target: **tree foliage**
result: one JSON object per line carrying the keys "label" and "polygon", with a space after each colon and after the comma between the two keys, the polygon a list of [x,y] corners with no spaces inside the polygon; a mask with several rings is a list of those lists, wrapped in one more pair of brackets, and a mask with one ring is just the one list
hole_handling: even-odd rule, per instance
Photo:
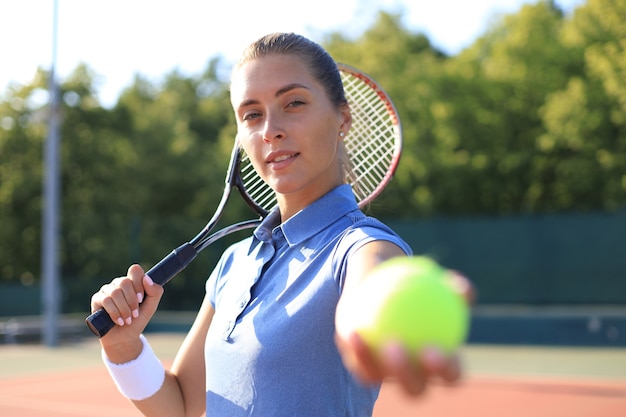
{"label": "tree foliage", "polygon": [[[340,33],[329,33],[323,43],[336,60],[358,67],[373,76],[389,92],[401,115],[405,143],[401,166],[389,187],[371,209],[376,215],[412,218],[436,215],[495,215],[623,209],[626,195],[626,3],[612,0],[590,0],[568,17],[549,0],[523,6],[517,13],[500,17],[474,44],[452,57],[434,48],[427,36],[404,27],[401,16],[382,12],[371,27],[353,40]],[[98,100],[94,73],[82,64],[63,82],[62,171],[62,274],[92,290],[113,276],[122,275],[128,262],[142,262],[147,268],[174,247],[190,239],[202,227],[221,196],[224,173],[235,131],[226,82],[218,76],[221,60],[214,57],[201,74],[190,78],[174,71],[159,85],[137,76],[112,109],[103,109]],[[0,112],[0,281],[36,282],[39,278],[40,230],[42,203],[43,148],[46,132],[47,107],[45,97],[47,73],[40,69],[30,85],[12,85],[1,97]],[[170,293],[181,294],[203,283],[211,263],[227,242],[222,242],[184,273],[193,279],[172,281]],[[241,204],[226,213],[225,223],[249,214]],[[170,302],[177,307],[185,304],[174,296]]]}

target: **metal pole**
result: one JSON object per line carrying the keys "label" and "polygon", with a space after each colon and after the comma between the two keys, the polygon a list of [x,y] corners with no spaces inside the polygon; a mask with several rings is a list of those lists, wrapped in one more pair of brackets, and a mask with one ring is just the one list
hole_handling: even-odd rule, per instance
{"label": "metal pole", "polygon": [[58,247],[59,227],[59,198],[60,180],[59,157],[60,127],[60,94],[56,79],[55,71],[57,48],[58,0],[54,0],[53,11],[52,60],[49,83],[49,114],[47,139],[44,145],[45,170],[44,175],[44,200],[42,220],[43,225],[42,236],[42,260],[41,264],[42,284],[43,341],[48,347],[56,347],[59,342],[59,325],[60,303],[59,276],[59,251]]}

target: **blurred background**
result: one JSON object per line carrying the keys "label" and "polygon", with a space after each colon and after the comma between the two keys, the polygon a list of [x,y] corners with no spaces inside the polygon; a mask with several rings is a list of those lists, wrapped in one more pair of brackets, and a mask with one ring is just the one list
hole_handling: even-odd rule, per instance
{"label": "blurred background", "polygon": [[[464,272],[478,287],[478,301],[474,309],[470,343],[529,344],[626,347],[626,2],[616,0],[463,2],[353,1],[327,7],[270,2],[261,10],[235,5],[208,6],[196,1],[164,2],[108,2],[105,11],[101,3],[61,0],[53,11],[52,2],[28,0],[0,5],[5,45],[0,76],[0,343],[40,340],[52,284],[59,337],[82,337],[91,294],[114,277],[124,275],[129,263],[140,263],[147,269],[202,228],[218,203],[235,129],[228,93],[229,68],[244,45],[269,31],[296,30],[323,44],[335,59],[369,73],[388,91],[401,115],[405,142],[402,162],[393,182],[367,211],[390,224],[419,253],[430,255],[446,266]],[[204,294],[204,283],[221,252],[240,235],[214,243],[168,286],[153,330],[186,330]],[[46,188],[49,175],[58,175],[58,232],[45,239]],[[45,158],[53,114],[58,123],[58,172],[51,172]],[[252,215],[241,203],[224,215],[224,225]],[[53,283],[46,284],[46,252],[53,255]]]}

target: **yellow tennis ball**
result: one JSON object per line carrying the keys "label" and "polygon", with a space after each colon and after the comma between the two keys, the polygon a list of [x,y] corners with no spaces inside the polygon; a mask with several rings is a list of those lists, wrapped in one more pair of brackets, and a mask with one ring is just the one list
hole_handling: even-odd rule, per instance
{"label": "yellow tennis ball", "polygon": [[452,353],[466,340],[469,324],[469,315],[467,303],[461,294],[454,290],[446,276],[449,272],[428,257],[410,257],[394,258],[380,264],[363,281],[349,299],[342,312],[343,319],[337,323],[339,332],[355,330],[371,348],[379,351],[390,341],[400,342],[409,352],[416,352],[425,347],[436,346],[446,353]]}

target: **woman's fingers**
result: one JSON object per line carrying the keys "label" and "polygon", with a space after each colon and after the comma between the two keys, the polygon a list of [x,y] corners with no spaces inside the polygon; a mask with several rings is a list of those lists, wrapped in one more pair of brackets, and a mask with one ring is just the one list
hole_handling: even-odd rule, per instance
{"label": "woman's fingers", "polygon": [[336,342],[338,349],[341,354],[345,366],[356,378],[364,384],[371,384],[379,382],[383,376],[380,372],[380,366],[373,353],[358,334],[355,331],[346,336],[348,337],[342,337],[336,334]]}
{"label": "woman's fingers", "polygon": [[112,282],[103,286],[100,291],[101,295],[101,303],[111,318],[120,326],[128,325],[132,323],[133,311],[137,309],[138,304],[132,281],[126,277],[114,279]]}
{"label": "woman's fingers", "polygon": [[[140,305],[144,300],[145,296],[144,279],[145,275],[143,269],[138,265],[132,265],[128,270],[127,277],[120,277],[115,279],[108,284],[103,285],[98,293],[94,294],[92,298],[92,311],[96,311],[101,308],[105,309],[113,321],[120,326],[131,325],[134,319],[138,318],[140,314]],[[153,286],[152,290],[157,296],[163,292],[160,286]]]}
{"label": "woman's fingers", "polygon": [[151,278],[147,275],[142,275],[142,287],[145,291],[143,299],[142,308],[142,312],[149,317],[153,315],[157,308],[164,291],[163,287],[153,282]]}
{"label": "woman's fingers", "polygon": [[477,296],[476,289],[470,280],[461,274],[456,271],[450,270],[448,275],[448,279],[451,286],[460,294],[461,294],[466,301],[468,305],[472,305],[476,302]]}
{"label": "woman's fingers", "polygon": [[445,382],[450,384],[458,381],[461,377],[461,368],[459,359],[457,355],[444,355],[442,351],[433,347],[429,347],[422,350],[420,354],[419,361],[425,369],[427,375],[431,378],[436,379],[440,379]]}
{"label": "woman's fingers", "polygon": [[132,280],[135,295],[138,304],[143,303],[144,293],[144,284],[143,280],[145,273],[142,267],[136,264],[130,266],[127,272],[127,277]]}
{"label": "woman's fingers", "polygon": [[402,346],[397,343],[389,343],[385,348],[383,352],[383,365],[385,368],[384,374],[395,379],[404,389],[409,394],[415,396],[422,394],[426,389],[428,380],[428,376],[425,369],[419,361],[411,360]]}
{"label": "woman's fingers", "polygon": [[433,381],[442,381],[447,384],[453,384],[461,378],[461,368],[458,356],[454,355],[447,355],[435,347],[428,347],[416,354],[410,354],[400,343],[390,342],[379,352],[373,352],[357,333],[353,332],[346,337],[337,337],[337,345],[347,368],[354,375],[364,384],[371,384],[380,383],[386,379],[396,381],[408,395],[415,396],[422,395]]}

